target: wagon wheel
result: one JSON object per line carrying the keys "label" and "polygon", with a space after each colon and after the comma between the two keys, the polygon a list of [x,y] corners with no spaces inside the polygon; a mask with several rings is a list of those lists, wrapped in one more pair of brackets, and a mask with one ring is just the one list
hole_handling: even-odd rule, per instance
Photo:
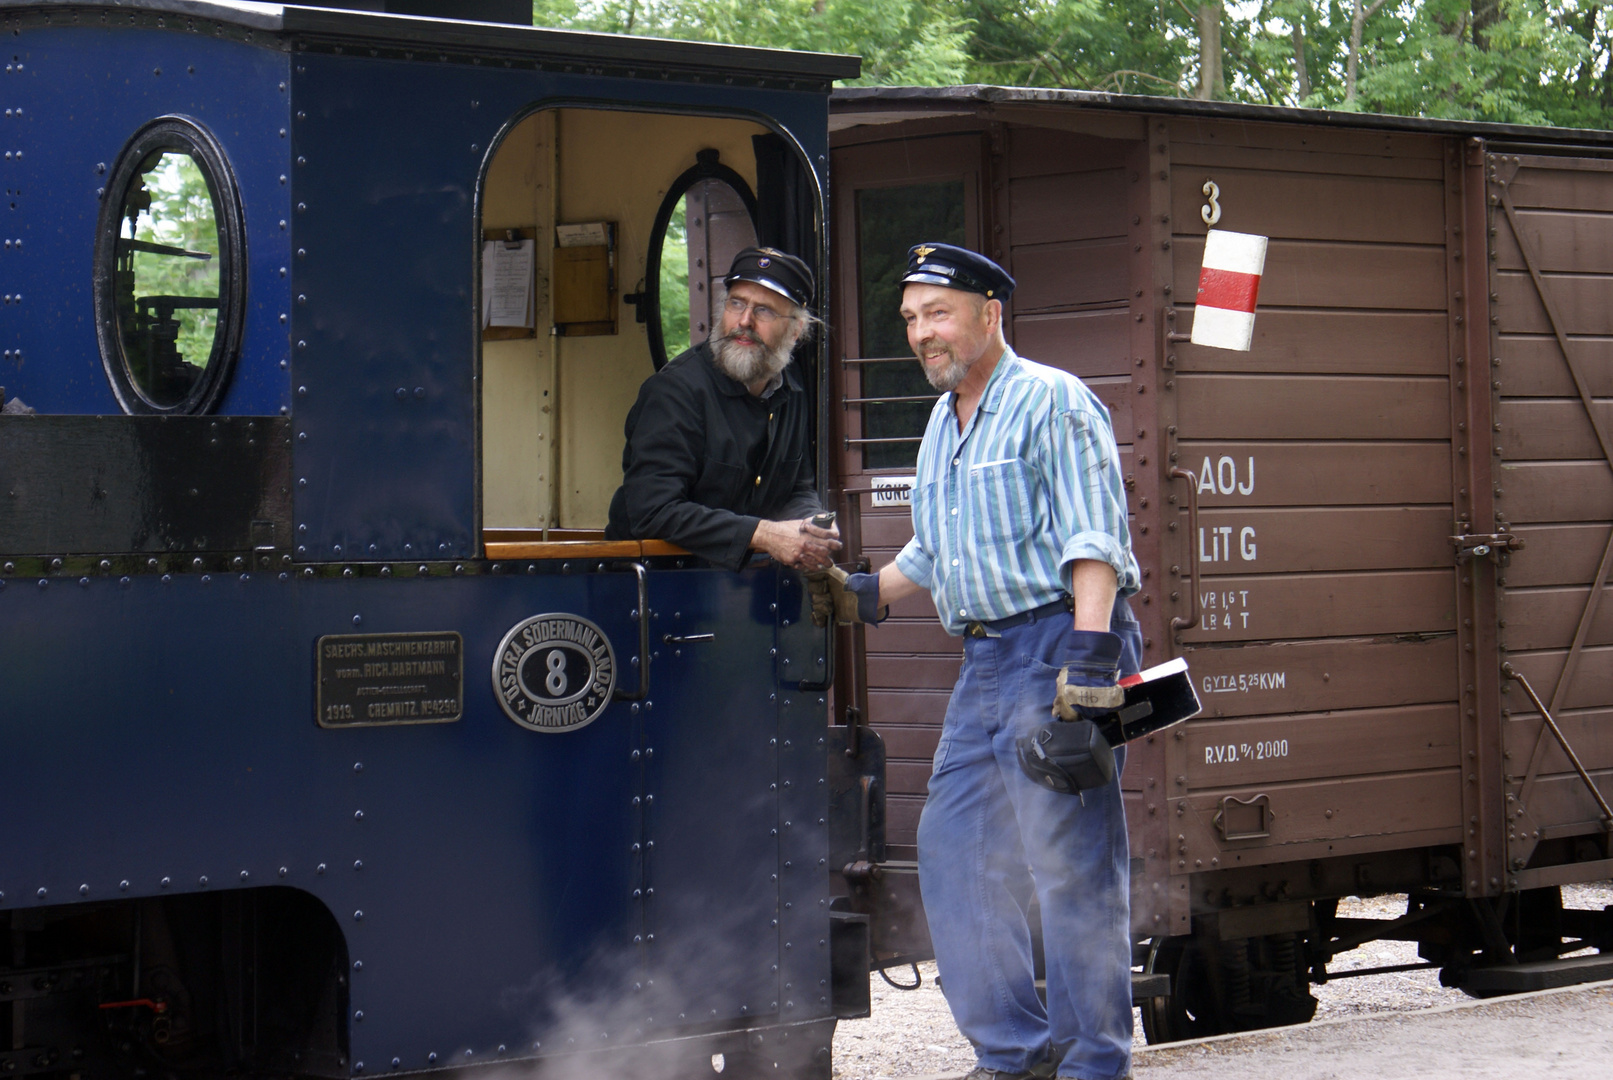
{"label": "wagon wheel", "polygon": [[1144,970],[1148,974],[1161,973],[1170,976],[1171,993],[1168,997],[1148,999],[1141,1007],[1143,1029],[1148,1043],[1153,1044],[1224,1034],[1229,1031],[1220,1020],[1209,966],[1204,956],[1191,937],[1157,937],[1152,939]]}

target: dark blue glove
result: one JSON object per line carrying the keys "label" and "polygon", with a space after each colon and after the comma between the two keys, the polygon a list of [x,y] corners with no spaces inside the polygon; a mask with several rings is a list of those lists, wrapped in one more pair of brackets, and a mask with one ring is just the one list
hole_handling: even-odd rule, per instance
{"label": "dark blue glove", "polygon": [[850,574],[832,565],[828,570],[808,575],[814,621],[819,625],[826,625],[831,617],[841,624],[849,625],[857,622],[876,624],[889,615],[888,606],[879,605],[879,586],[877,574],[860,573]]}
{"label": "dark blue glove", "polygon": [[879,603],[879,582],[877,573],[855,573],[847,576],[843,586],[845,590],[855,595],[858,621],[868,624],[877,624],[889,615],[888,605],[882,608]]}

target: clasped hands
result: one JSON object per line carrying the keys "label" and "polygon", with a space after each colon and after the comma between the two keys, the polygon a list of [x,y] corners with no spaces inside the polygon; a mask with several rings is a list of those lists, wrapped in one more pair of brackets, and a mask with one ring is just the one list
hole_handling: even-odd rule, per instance
{"label": "clasped hands", "polygon": [[832,524],[826,528],[813,525],[809,519],[780,521],[760,520],[751,541],[751,548],[764,552],[781,564],[809,572],[824,571],[833,565],[833,554],[841,548],[838,528]]}

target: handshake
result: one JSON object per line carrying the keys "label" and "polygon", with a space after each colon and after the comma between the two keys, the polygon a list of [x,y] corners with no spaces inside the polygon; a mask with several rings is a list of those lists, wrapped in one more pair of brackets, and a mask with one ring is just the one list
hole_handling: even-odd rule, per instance
{"label": "handshake", "polygon": [[889,606],[879,604],[879,582],[877,574],[849,573],[832,564],[827,570],[806,574],[814,624],[827,626],[831,619],[842,625],[857,623],[877,624],[889,615]]}

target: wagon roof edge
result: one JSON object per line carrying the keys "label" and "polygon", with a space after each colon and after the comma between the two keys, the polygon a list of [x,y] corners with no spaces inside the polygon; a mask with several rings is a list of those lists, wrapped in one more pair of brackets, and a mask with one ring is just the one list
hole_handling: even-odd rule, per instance
{"label": "wagon roof edge", "polygon": [[[831,132],[867,124],[898,122],[951,111],[988,112],[995,106],[1056,106],[1173,115],[1210,119],[1224,119],[1466,136],[1521,142],[1595,145],[1613,150],[1613,131],[1446,119],[1210,101],[1159,96],[1115,94],[1091,91],[974,84],[944,87],[890,86],[836,88],[830,95]],[[880,115],[881,120],[855,121],[859,113]]]}
{"label": "wagon roof edge", "polygon": [[746,71],[772,76],[831,80],[855,78],[860,72],[861,58],[856,56],[523,26],[339,8],[311,7],[237,0],[0,0],[0,16],[68,10],[146,12],[203,18],[287,36],[301,35],[387,45],[423,45],[460,50],[487,50],[509,55],[624,63],[643,68],[661,64],[726,71]]}

